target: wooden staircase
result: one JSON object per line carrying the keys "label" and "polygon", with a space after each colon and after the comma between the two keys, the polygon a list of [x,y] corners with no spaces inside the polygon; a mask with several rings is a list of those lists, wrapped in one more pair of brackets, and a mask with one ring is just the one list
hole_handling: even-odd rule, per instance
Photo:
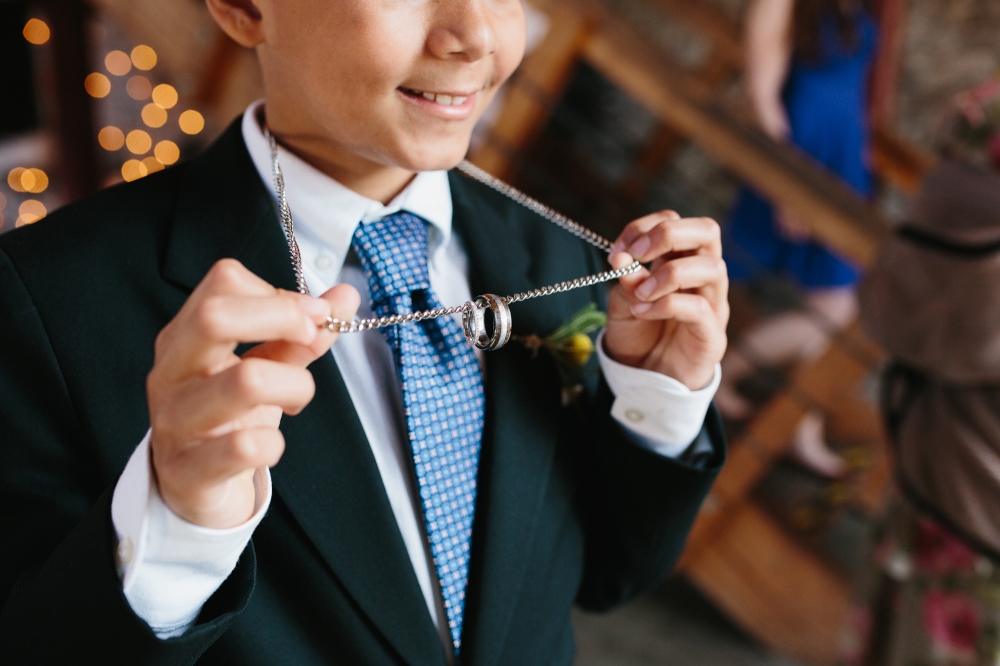
{"label": "wooden staircase", "polygon": [[[533,0],[532,5],[549,15],[551,31],[512,78],[499,120],[472,161],[502,178],[516,181],[525,155],[544,130],[578,63],[588,64],[656,116],[663,125],[640,156],[625,189],[660,167],[683,142],[693,142],[716,162],[773,200],[811,222],[814,237],[863,266],[869,265],[890,227],[880,213],[803,154],[767,139],[741,112],[725,106],[720,90],[738,74],[742,64],[738,25],[713,6],[696,0],[648,0],[660,10],[711,42],[713,52],[699,70],[688,71],[643,37],[640,30],[609,12],[595,0]],[[809,663],[833,663],[852,592],[851,581],[801,541],[753,498],[753,491],[776,462],[787,453],[793,431],[807,410],[821,409],[832,423],[838,419],[877,444],[870,468],[852,482],[856,509],[873,514],[879,509],[891,475],[890,459],[883,448],[880,421],[872,405],[859,397],[859,386],[883,358],[855,324],[839,335],[824,356],[794,371],[786,385],[763,407],[731,445],[729,459],[699,517],[678,568],[729,617],[764,644],[780,652]],[[906,143],[883,125],[875,131],[875,165],[882,180],[904,190],[913,190],[933,161],[925,152]]]}

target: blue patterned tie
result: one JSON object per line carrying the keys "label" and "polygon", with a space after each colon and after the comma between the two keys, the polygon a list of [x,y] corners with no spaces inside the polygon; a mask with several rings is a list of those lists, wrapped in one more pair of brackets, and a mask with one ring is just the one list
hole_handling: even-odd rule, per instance
{"label": "blue patterned tie", "polygon": [[[459,653],[477,484],[476,480],[484,419],[484,392],[481,368],[458,323],[449,316],[381,329],[393,352],[401,383],[410,443],[429,542],[437,572],[456,657]],[[403,211],[371,223],[358,225],[352,244],[367,278],[374,313],[380,317],[421,309],[442,307],[430,287],[428,269],[427,229],[423,219]]]}

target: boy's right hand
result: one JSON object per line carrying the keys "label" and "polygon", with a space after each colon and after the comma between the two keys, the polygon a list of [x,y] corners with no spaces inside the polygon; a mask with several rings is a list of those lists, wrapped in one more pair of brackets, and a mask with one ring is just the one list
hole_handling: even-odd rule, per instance
{"label": "boy's right hand", "polygon": [[[311,401],[316,387],[307,366],[327,351],[339,335],[318,327],[329,315],[348,320],[354,316],[360,300],[357,290],[348,285],[337,285],[318,298],[276,289],[232,259],[217,261],[174,318],[157,336],[154,366],[146,381],[152,433],[150,442],[153,473],[164,502],[175,514],[193,524],[216,529],[235,527],[253,516],[256,497],[253,479],[256,470],[275,465],[284,451],[284,439],[278,428],[282,413],[296,415]],[[234,353],[238,343],[261,342],[240,358]]]}

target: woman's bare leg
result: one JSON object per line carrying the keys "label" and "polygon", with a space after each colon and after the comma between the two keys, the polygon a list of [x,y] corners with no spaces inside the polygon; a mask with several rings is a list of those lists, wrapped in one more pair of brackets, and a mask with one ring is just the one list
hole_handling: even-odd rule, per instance
{"label": "woman's bare leg", "polygon": [[[728,352],[722,363],[722,381],[716,396],[716,404],[723,416],[733,419],[747,418],[751,411],[749,402],[739,394],[736,388],[737,383],[751,374],[756,367],[771,367],[808,361],[818,357],[829,347],[831,334],[842,329],[856,317],[858,305],[853,288],[837,288],[812,291],[806,295],[806,310],[783,313],[765,320],[755,326]],[[806,416],[795,432],[792,455],[808,467],[828,476],[838,476],[844,472],[843,462],[827,447],[823,433],[823,418],[818,412]]]}

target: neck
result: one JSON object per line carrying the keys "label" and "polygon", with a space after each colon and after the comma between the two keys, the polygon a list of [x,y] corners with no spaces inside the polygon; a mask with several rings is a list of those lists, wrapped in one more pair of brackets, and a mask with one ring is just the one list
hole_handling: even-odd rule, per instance
{"label": "neck", "polygon": [[284,130],[269,123],[269,128],[280,145],[342,185],[367,198],[388,205],[415,177],[415,173],[402,168],[380,164],[351,152],[342,146],[332,144],[315,135]]}

